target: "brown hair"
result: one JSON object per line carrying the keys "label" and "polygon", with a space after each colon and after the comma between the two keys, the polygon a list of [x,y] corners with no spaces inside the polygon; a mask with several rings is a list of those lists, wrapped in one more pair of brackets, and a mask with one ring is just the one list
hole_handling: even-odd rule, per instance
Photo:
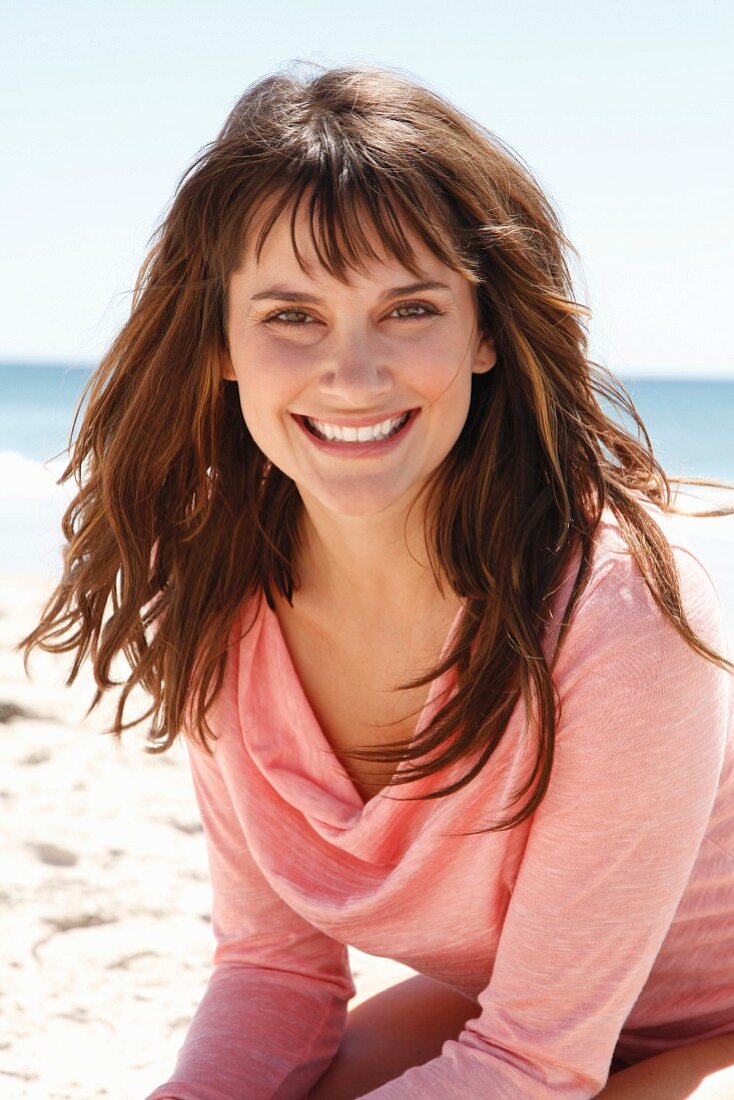
{"label": "brown hair", "polygon": [[[568,256],[575,255],[555,212],[527,167],[495,136],[427,88],[395,71],[362,66],[323,68],[303,76],[292,67],[250,85],[232,110],[221,132],[185,172],[138,277],[129,318],[82,392],[90,398],[61,484],[74,474],[79,490],[63,517],[64,572],[36,627],[23,641],[25,668],[31,648],[76,653],[68,685],[89,651],[98,685],[89,712],[112,686],[122,686],[113,731],[115,736],[152,715],[148,752],[164,752],[190,720],[190,735],[205,744],[214,734],[204,715],[222,686],[232,626],[245,599],[263,593],[273,607],[273,587],[291,601],[301,499],[295,484],[257,448],[243,421],[236,387],[222,380],[227,288],[255,214],[266,200],[276,200],[258,236],[257,254],[279,214],[290,212],[292,242],[298,206],[307,203],[314,247],[327,272],[341,278],[373,253],[355,211],[366,211],[387,252],[414,272],[416,263],[403,229],[407,226],[444,262],[475,285],[479,327],[496,341],[497,365],[473,378],[470,410],[459,440],[429,481],[427,543],[435,576],[442,572],[467,609],[444,663],[402,688],[422,686],[455,665],[459,687],[419,738],[351,754],[381,762],[407,761],[395,784],[435,773],[450,761],[472,760],[463,778],[425,797],[443,797],[468,782],[489,762],[521,694],[527,710],[534,694],[539,711],[537,767],[514,801],[539,782],[523,809],[494,829],[510,828],[532,814],[546,793],[552,765],[556,721],[552,676],[539,642],[544,614],[576,546],[581,562],[562,621],[556,657],[589,572],[594,533],[604,507],[610,506],[657,606],[694,651],[732,673],[733,666],[694,633],[684,614],[677,570],[669,544],[641,501],[674,513],[670,482],[723,486],[712,479],[669,478],[653,454],[649,436],[623,384],[587,357],[586,307],[574,301]],[[122,709],[136,684],[153,697],[147,713],[125,725]],[[632,417],[638,439],[602,411],[600,396]],[[132,671],[124,686],[110,680],[111,661],[122,651]],[[693,515],[729,515],[734,509],[717,508]]]}

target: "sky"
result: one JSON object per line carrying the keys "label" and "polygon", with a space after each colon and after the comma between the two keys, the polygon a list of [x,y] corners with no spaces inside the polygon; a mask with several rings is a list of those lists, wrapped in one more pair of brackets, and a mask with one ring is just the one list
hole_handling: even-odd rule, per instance
{"label": "sky", "polygon": [[730,123],[734,97],[734,6],[727,0],[625,2],[621,0],[502,0],[414,0],[348,5],[341,0],[264,0],[260,4],[206,0],[114,0],[41,2],[0,0],[0,132],[4,164],[0,179],[0,303],[0,362],[94,364],[128,315],[132,288],[152,235],[181,176],[200,148],[214,138],[235,101],[251,82],[296,58],[332,65],[359,62],[395,67],[426,84],[493,131],[526,162],[559,212],[566,233],[578,251],[576,296],[591,307],[591,355],[620,375],[734,378],[731,330],[734,254],[734,134]]}

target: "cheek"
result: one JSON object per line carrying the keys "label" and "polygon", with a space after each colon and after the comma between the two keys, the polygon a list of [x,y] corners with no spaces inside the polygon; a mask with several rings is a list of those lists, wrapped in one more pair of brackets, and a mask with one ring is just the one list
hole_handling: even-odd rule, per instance
{"label": "cheek", "polygon": [[245,399],[250,401],[267,416],[284,415],[284,409],[293,405],[298,399],[303,389],[313,379],[313,360],[303,348],[287,347],[282,344],[276,347],[261,348],[241,367],[240,376],[243,382],[241,389]]}
{"label": "cheek", "polygon": [[294,386],[283,381],[281,372],[270,363],[248,364],[246,371],[241,361],[237,368],[240,410],[247,429],[255,444],[268,461],[288,476],[293,477],[295,473],[291,463],[292,441],[289,436],[289,426],[286,419],[290,415],[286,409],[294,406]]}
{"label": "cheek", "polygon": [[441,374],[445,377],[451,377],[460,369],[467,355],[470,337],[463,327],[452,320],[444,326],[438,324],[424,334],[422,339],[415,344],[415,353],[437,374]]}
{"label": "cheek", "polygon": [[422,354],[416,359],[413,375],[422,390],[435,401],[440,401],[447,405],[455,404],[460,406],[469,401],[471,390],[471,373],[467,358],[467,348],[456,340],[440,340],[436,339],[422,349]]}
{"label": "cheek", "polygon": [[253,349],[248,349],[250,353],[246,357],[242,357],[234,363],[239,388],[241,405],[254,417],[261,414],[270,416],[281,401],[285,401],[293,391],[293,381],[296,375],[293,363],[285,362],[282,354],[270,354],[260,347],[253,355]]}

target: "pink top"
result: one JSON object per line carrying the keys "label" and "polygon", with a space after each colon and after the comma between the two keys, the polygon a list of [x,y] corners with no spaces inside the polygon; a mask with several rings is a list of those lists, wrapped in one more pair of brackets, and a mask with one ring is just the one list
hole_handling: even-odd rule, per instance
{"label": "pink top", "polygon": [[[588,1100],[604,1086],[613,1054],[630,1063],[700,1037],[734,1030],[734,754],[732,676],[692,652],[657,609],[608,510],[597,533],[592,578],[579,603],[554,675],[563,708],[549,792],[535,814],[511,831],[462,837],[449,835],[497,822],[531,761],[520,700],[496,754],[478,777],[451,797],[412,803],[395,799],[442,785],[455,769],[363,801],[320,730],[292,665],[277,618],[262,599],[252,631],[231,648],[225,683],[209,717],[219,735],[213,759],[191,746],[190,763],[207,841],[213,889],[214,969],[171,1078],[147,1100],[302,1100],[338,1050],[349,996],[354,992],[345,944],[397,960],[480,1000],[481,1012],[433,1059],[368,1094],[374,1100],[487,1097],[497,1100]],[[681,573],[686,610],[695,629],[720,653],[730,656],[721,605],[706,571],[692,552],[668,532]],[[578,551],[560,591],[546,646],[553,644],[579,560]],[[420,720],[425,726],[453,672],[434,682]],[[670,521],[654,510],[665,531]]]}

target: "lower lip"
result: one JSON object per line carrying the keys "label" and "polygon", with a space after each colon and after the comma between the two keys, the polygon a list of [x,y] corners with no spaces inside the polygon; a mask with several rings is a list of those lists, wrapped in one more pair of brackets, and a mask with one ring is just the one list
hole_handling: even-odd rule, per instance
{"label": "lower lip", "polygon": [[418,414],[419,410],[411,410],[406,422],[396,434],[382,440],[370,440],[362,443],[322,440],[311,432],[306,426],[303,417],[295,415],[294,418],[303,432],[317,448],[327,453],[347,457],[380,456],[396,448],[409,431],[412,424]]}

